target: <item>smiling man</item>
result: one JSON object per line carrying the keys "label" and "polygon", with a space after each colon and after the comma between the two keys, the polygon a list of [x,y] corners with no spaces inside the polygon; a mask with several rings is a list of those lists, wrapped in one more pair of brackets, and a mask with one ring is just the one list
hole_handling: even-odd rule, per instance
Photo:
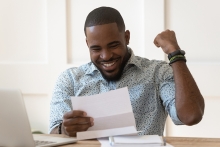
{"label": "smiling man", "polygon": [[124,32],[123,28],[120,32],[119,30],[116,23],[108,23],[110,24],[105,24],[93,26],[86,27],[86,28],[85,32],[87,37],[86,40],[88,46],[90,51],[90,56],[93,63],[98,69],[101,73],[104,78],[109,81],[115,81],[119,80],[122,74],[125,65],[130,57],[130,55],[128,51],[127,46],[129,42],[129,38],[130,34],[128,30]]}
{"label": "smiling man", "polygon": [[51,102],[50,121],[50,133],[63,134],[71,136],[76,136],[76,132],[85,131],[90,127],[94,125],[93,118],[86,115],[86,112],[80,111],[73,111],[71,105],[71,96],[85,96],[97,94],[124,87],[128,87],[129,93],[138,131],[142,131],[139,135],[147,135],[154,134],[163,135],[164,127],[168,113],[175,124],[179,125],[183,124],[188,125],[194,125],[201,121],[204,111],[204,100],[186,64],[185,52],[179,48],[174,32],[169,30],[164,31],[156,36],[154,43],[157,47],[161,47],[164,53],[168,54],[169,64],[163,61],[150,60],[141,57],[135,56],[131,48],[128,47],[130,36],[130,32],[125,29],[125,25],[122,17],[116,9],[108,7],[100,7],[90,12],[87,17],[85,23],[84,30],[86,37],[86,41],[90,54],[91,62],[81,66],[68,69],[59,76],[55,86]]}

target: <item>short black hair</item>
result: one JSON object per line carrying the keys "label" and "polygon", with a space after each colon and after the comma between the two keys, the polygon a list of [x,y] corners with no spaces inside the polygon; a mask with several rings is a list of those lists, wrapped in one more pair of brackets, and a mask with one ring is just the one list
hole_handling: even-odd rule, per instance
{"label": "short black hair", "polygon": [[99,25],[107,24],[112,23],[116,23],[118,27],[119,31],[125,31],[125,26],[124,21],[121,15],[118,10],[115,9],[110,7],[99,7],[90,12],[87,17],[85,23],[84,28],[85,36],[86,34],[86,27],[89,27]]}

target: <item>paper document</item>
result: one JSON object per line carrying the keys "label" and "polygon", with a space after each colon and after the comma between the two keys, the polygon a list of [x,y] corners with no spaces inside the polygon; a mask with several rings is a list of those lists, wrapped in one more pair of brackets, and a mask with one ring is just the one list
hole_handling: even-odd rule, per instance
{"label": "paper document", "polygon": [[115,136],[114,139],[115,144],[133,143],[141,143],[156,144],[161,144],[164,142],[161,139],[158,135],[144,135],[142,136]]}
{"label": "paper document", "polygon": [[[164,143],[161,137],[157,135],[146,135],[142,136],[118,136],[114,137],[114,145],[111,146],[108,138],[100,138],[98,139],[101,144],[101,147],[112,147],[116,146],[121,147],[159,147],[164,146]],[[166,142],[166,147],[173,147],[173,146],[167,143]]]}
{"label": "paper document", "polygon": [[88,116],[94,118],[94,126],[90,127],[87,131],[83,132],[77,132],[77,139],[81,140],[82,139],[89,139],[94,138],[107,137],[113,135],[117,135],[130,134],[137,133],[136,128],[135,120],[133,112],[127,87],[107,92],[95,95],[89,96],[75,97],[71,97],[73,110],[81,110],[86,112]]}

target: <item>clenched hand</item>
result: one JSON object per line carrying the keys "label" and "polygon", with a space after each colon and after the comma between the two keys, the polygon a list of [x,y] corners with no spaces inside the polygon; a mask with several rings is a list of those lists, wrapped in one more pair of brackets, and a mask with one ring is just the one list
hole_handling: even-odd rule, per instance
{"label": "clenched hand", "polygon": [[180,48],[177,42],[176,38],[175,33],[174,31],[167,30],[165,31],[164,31],[157,35],[155,39],[154,38],[154,43],[157,47],[161,47],[163,49],[164,53],[168,54],[173,52],[179,49],[180,49]]}

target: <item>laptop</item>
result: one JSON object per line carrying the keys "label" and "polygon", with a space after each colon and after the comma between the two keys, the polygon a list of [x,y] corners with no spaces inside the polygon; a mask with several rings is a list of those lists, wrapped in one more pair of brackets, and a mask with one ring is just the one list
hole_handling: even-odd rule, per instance
{"label": "laptop", "polygon": [[[0,89],[0,146],[27,147],[35,147],[56,146],[71,143],[73,143],[77,141],[76,137],[69,137],[65,138],[59,137],[54,137],[47,135],[32,135],[30,126],[25,106],[24,101],[22,95],[20,91],[16,89]],[[41,143],[39,145],[35,144],[37,143]],[[33,140],[36,139],[38,140]]]}

